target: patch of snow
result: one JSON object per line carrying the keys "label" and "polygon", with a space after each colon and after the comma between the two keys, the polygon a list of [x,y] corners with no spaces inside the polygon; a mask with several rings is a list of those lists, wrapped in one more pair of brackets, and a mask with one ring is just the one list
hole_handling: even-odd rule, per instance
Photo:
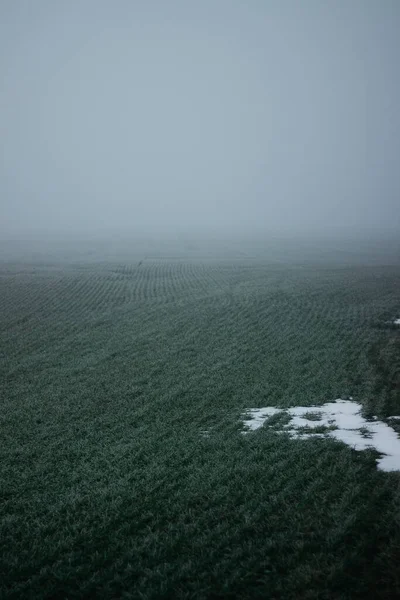
{"label": "patch of snow", "polygon": [[[374,417],[374,421],[367,421],[361,414],[362,406],[356,402],[338,399],[334,402],[327,403],[321,406],[306,406],[292,407],[286,410],[270,407],[249,410],[245,413],[251,419],[244,422],[248,430],[243,433],[248,433],[261,427],[268,418],[276,414],[283,413],[288,414],[291,418],[290,422],[282,427],[281,433],[285,432],[295,439],[305,439],[329,436],[343,442],[357,450],[364,450],[368,448],[374,448],[384,456],[378,460],[378,468],[387,471],[400,470],[400,440],[396,433],[390,426]],[[309,433],[297,430],[305,427],[311,429],[317,428],[322,426],[329,427],[335,426],[335,429],[328,430],[324,433]],[[319,420],[305,418],[308,412],[318,416]],[[395,419],[400,417],[390,417]]]}
{"label": "patch of snow", "polygon": [[246,411],[246,416],[250,419],[246,423],[250,430],[255,430],[262,426],[266,419],[278,413],[282,412],[282,410],[277,408],[269,407],[264,407],[266,408],[252,409]]}
{"label": "patch of snow", "polygon": [[398,318],[394,320],[394,324],[396,325],[400,325],[400,318]]}
{"label": "patch of snow", "polygon": [[301,433],[294,432],[290,434],[290,437],[294,439],[304,439],[302,440],[309,439],[311,436],[314,440],[314,438],[324,438],[327,436],[323,433],[311,433],[313,434]]}

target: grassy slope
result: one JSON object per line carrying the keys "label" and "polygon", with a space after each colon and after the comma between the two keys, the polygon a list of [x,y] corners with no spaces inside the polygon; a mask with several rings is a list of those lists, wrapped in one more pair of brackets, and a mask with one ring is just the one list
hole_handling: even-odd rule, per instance
{"label": "grassy slope", "polygon": [[[374,453],[357,453],[342,444],[324,440],[295,442],[262,429],[246,438],[238,433],[240,414],[248,407],[321,403],[349,393],[382,416],[400,411],[398,397],[382,378],[382,369],[389,367],[398,332],[374,326],[399,308],[400,267],[279,266],[245,259],[238,261],[152,261],[64,266],[3,265],[0,280],[2,367],[0,475],[1,513],[1,583],[6,598],[266,598],[386,598],[400,593],[400,476],[376,471]],[[209,438],[200,434],[209,428]]]}

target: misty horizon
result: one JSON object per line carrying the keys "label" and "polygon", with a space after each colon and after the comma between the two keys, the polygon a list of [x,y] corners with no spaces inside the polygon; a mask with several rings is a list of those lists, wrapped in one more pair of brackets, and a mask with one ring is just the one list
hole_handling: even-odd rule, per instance
{"label": "misty horizon", "polygon": [[1,142],[0,180],[2,237],[150,235],[181,236],[344,235],[394,235],[400,231],[400,118],[398,112],[400,89],[398,77],[400,6],[396,1],[315,2],[201,2],[116,2],[92,1],[56,3],[45,0],[33,4],[6,0],[0,6]]}

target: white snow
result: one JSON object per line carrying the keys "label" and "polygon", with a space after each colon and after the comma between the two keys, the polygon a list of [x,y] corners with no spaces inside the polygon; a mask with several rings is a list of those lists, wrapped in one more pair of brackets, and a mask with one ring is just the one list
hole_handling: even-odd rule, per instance
{"label": "white snow", "polygon": [[394,320],[394,324],[399,325],[400,325],[400,318],[398,318]]}
{"label": "white snow", "polygon": [[[244,422],[248,429],[253,431],[261,427],[270,416],[280,413],[287,414],[291,417],[290,422],[282,427],[281,432],[286,432],[292,437],[298,439],[304,439],[329,436],[345,443],[357,450],[364,450],[371,447],[384,455],[378,459],[378,468],[387,471],[400,470],[400,440],[394,430],[384,422],[378,421],[375,416],[373,421],[367,421],[361,414],[362,406],[356,402],[338,399],[334,402],[327,403],[321,406],[303,406],[281,409],[270,407],[249,410],[245,413],[251,419]],[[322,426],[336,427],[323,433],[318,433],[299,431],[299,427],[311,429]],[[312,414],[317,420],[307,418],[307,413]],[[395,419],[400,417],[390,417]]]}
{"label": "white snow", "polygon": [[283,410],[271,407],[265,407],[267,408],[254,409],[250,409],[245,413],[250,417],[246,424],[251,430],[255,430],[262,426],[266,419],[278,413],[279,413]]}

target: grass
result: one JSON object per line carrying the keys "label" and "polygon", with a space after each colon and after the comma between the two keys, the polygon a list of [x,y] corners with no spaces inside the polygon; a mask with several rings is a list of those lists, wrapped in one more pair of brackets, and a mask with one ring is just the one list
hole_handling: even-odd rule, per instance
{"label": "grass", "polygon": [[337,426],[331,425],[320,425],[322,426],[311,427],[307,426],[301,427],[297,427],[296,429],[296,433],[303,434],[323,434],[337,429]]}
{"label": "grass", "polygon": [[363,402],[366,411],[383,418],[400,412],[397,378],[399,329],[375,326],[389,315],[399,314],[400,265],[281,264],[263,259],[143,259],[32,263],[4,261],[0,269],[0,320],[3,358],[1,370],[0,533],[1,595],[5,598],[120,598],[145,599],[259,598],[310,599],[384,598],[400,596],[400,475],[377,471],[375,451],[356,452],[332,439],[292,440],[266,427],[243,436],[241,416],[249,407],[311,405],[350,395]]}
{"label": "grass", "polygon": [[322,417],[321,413],[309,411],[311,412],[307,412],[302,416],[306,419],[312,421],[320,421]]}

